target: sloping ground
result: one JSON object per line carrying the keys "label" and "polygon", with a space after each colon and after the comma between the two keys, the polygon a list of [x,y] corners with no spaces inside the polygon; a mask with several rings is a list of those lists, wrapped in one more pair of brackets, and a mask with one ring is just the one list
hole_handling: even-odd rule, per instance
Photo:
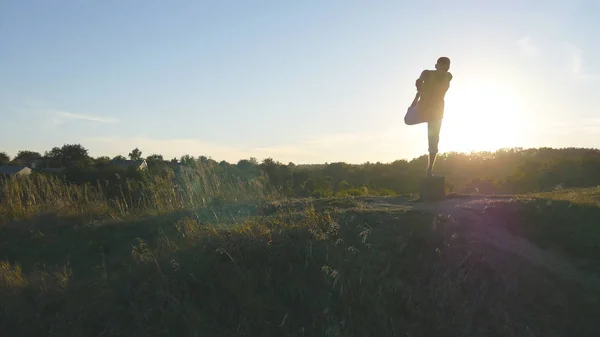
{"label": "sloping ground", "polygon": [[[510,254],[515,254],[536,266],[542,267],[562,278],[596,289],[600,289],[600,278],[593,274],[586,273],[575,267],[575,261],[569,259],[561,254],[540,248],[525,238],[517,235],[509,230],[516,223],[520,222],[519,216],[523,205],[516,198],[502,197],[491,198],[473,197],[455,198],[435,203],[410,203],[405,200],[396,198],[368,199],[367,205],[371,205],[375,209],[383,207],[390,209],[396,207],[400,209],[411,209],[435,213],[442,218],[446,218],[456,230],[461,231],[471,244],[480,246],[480,248],[492,246]],[[551,202],[545,202],[547,207],[553,206]],[[600,216],[597,220],[600,228]],[[571,225],[565,221],[564,226]]]}
{"label": "sloping ground", "polygon": [[215,220],[227,214],[230,228],[215,227],[193,211],[177,218],[145,219],[134,223],[37,225],[33,227],[6,227],[0,229],[0,272],[0,331],[7,336],[404,336],[597,336],[600,308],[594,272],[575,267],[574,258],[586,255],[551,236],[537,236],[539,226],[520,232],[522,217],[537,219],[521,207],[540,206],[504,199],[461,198],[437,203],[412,203],[402,198],[361,198],[321,200],[289,200],[258,207],[260,216],[244,218],[229,210],[214,215]]}

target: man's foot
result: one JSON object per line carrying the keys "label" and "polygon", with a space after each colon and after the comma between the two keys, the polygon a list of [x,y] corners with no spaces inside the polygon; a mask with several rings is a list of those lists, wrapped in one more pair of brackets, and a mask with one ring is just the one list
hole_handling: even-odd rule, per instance
{"label": "man's foot", "polygon": [[434,177],[434,175],[432,171],[433,170],[429,170],[428,168],[427,172],[427,176],[430,177]]}

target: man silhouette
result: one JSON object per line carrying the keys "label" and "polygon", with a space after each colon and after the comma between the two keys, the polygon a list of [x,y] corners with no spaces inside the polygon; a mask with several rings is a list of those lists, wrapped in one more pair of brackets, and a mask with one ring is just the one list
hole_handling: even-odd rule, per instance
{"label": "man silhouette", "polygon": [[417,95],[412,105],[417,105],[420,114],[423,114],[423,119],[428,123],[428,136],[429,154],[427,170],[428,176],[433,176],[433,169],[438,151],[439,139],[444,112],[445,96],[453,76],[449,71],[450,65],[450,61],[448,57],[439,57],[435,66],[435,70],[424,70],[416,81]]}

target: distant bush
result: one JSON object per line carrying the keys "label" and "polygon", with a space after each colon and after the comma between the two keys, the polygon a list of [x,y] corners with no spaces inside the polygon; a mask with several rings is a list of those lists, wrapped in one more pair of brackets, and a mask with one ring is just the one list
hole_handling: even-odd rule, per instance
{"label": "distant bush", "polygon": [[[586,187],[600,185],[600,150],[575,148],[559,149],[540,148],[538,149],[505,149],[494,152],[479,152],[468,154],[451,152],[439,155],[436,165],[436,172],[446,178],[446,187],[450,192],[492,194],[497,193],[517,193],[552,190],[558,185],[565,187]],[[268,159],[258,166],[269,178],[269,184],[288,196],[305,197],[319,197],[376,194],[383,189],[391,191],[395,194],[409,194],[418,193],[420,181],[425,175],[427,156],[421,156],[410,161],[400,160],[390,163],[365,163],[360,165],[343,163],[334,163],[315,165],[304,165],[284,164]],[[366,187],[368,192],[362,191]]]}
{"label": "distant bush", "polygon": [[[373,195],[405,195],[419,193],[420,179],[424,177],[427,157],[423,156],[410,161],[398,160],[391,163],[366,163],[359,165],[344,163],[333,163],[314,165],[283,164],[267,157],[261,164],[255,159],[241,160],[236,164],[216,161],[203,156],[196,158],[186,156],[166,162],[157,154],[148,157],[148,170],[123,170],[112,167],[108,157],[88,158],[86,149],[78,145],[66,145],[61,148],[53,148],[52,156],[40,159],[39,155],[21,156],[22,161],[30,157],[48,164],[65,164],[66,169],[59,173],[45,173],[35,174],[32,180],[37,182],[33,185],[25,179],[2,183],[0,198],[14,200],[3,206],[4,210],[17,200],[26,199],[28,203],[13,207],[23,208],[15,214],[51,199],[52,195],[37,196],[37,186],[50,186],[63,195],[57,198],[64,200],[66,191],[86,191],[83,198],[98,194],[111,209],[127,210],[156,208],[160,211],[170,209],[204,204],[213,199],[225,200],[239,198],[241,194],[277,195],[283,197],[306,197],[319,198]],[[436,165],[436,172],[446,178],[446,188],[448,192],[489,194],[551,191],[559,186],[563,188],[596,186],[600,184],[600,150],[571,148],[563,149],[540,148],[536,149],[506,149],[493,152],[480,152],[468,154],[451,152],[439,155]],[[13,193],[24,193],[25,189],[34,195],[16,198]],[[77,165],[68,163],[69,158],[78,158]],[[68,192],[73,196],[80,192]]]}

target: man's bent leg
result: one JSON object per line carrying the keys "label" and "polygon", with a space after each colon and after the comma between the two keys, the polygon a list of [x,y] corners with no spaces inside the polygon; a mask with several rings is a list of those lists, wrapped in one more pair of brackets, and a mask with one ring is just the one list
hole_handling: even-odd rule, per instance
{"label": "man's bent leg", "polygon": [[427,171],[428,175],[431,176],[433,171],[433,169],[438,151],[439,138],[441,129],[442,119],[439,120],[428,122],[428,135],[429,153],[429,157]]}

